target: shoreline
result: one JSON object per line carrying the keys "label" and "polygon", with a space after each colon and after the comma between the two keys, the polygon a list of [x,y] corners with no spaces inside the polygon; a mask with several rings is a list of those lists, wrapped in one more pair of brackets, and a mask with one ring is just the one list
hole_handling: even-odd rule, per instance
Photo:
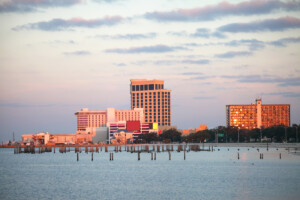
{"label": "shoreline", "polygon": [[[63,147],[106,147],[113,146],[111,147],[120,146],[144,146],[149,145],[147,146],[167,145],[165,146],[172,145],[176,146],[181,145],[198,145],[206,147],[210,146],[217,147],[250,147],[254,148],[258,147],[263,148],[263,147],[267,148],[300,148],[300,143],[164,143],[154,144],[148,143],[150,144],[74,144],[70,145],[70,144],[49,145],[34,145],[34,147]],[[17,145],[0,145],[0,148],[13,148],[17,147]],[[25,145],[20,145],[21,148],[25,148],[27,146]]]}

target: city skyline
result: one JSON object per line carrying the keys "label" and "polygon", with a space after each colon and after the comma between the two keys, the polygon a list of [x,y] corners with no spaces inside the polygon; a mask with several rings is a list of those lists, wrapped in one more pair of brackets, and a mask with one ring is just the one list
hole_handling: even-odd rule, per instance
{"label": "city skyline", "polygon": [[295,123],[300,124],[300,51],[300,1],[247,1],[243,0],[235,1],[156,0],[150,1],[124,0],[83,0],[39,1],[0,1],[0,32],[1,38],[0,59],[0,141],[11,140],[14,131],[16,139],[20,139],[22,134],[42,132],[61,133],[76,133],[76,111],[82,108],[97,110],[113,107],[117,109],[130,109],[131,105],[129,88],[131,79],[165,80],[165,88],[172,90],[171,99],[171,124],[181,129],[195,128],[202,124],[206,124],[211,128],[221,125],[226,125],[226,105],[237,104],[251,104],[258,96],[263,99],[264,104],[291,104],[291,124]]}

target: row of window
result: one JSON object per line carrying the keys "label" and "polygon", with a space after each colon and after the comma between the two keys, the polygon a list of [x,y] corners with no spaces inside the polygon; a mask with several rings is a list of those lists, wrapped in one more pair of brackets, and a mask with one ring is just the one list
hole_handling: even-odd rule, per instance
{"label": "row of window", "polygon": [[160,89],[164,89],[164,85],[162,84],[149,84],[145,85],[133,85],[132,87],[132,91],[143,91],[152,90],[156,89],[154,90]]}

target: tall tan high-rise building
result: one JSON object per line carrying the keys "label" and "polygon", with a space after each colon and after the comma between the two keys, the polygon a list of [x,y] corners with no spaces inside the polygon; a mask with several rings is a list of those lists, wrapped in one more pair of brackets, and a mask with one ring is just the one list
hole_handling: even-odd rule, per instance
{"label": "tall tan high-rise building", "polygon": [[159,126],[171,126],[171,100],[170,96],[171,90],[164,89],[164,80],[157,80],[135,79],[131,79],[130,89],[131,99],[131,109],[138,108],[144,108],[144,112],[145,122],[152,123],[158,123]]}
{"label": "tall tan high-rise building", "polygon": [[261,99],[256,99],[256,103],[248,105],[226,105],[226,116],[227,126],[235,126],[243,129],[264,128],[273,126],[278,125],[290,126],[290,104],[275,104],[261,105]]}

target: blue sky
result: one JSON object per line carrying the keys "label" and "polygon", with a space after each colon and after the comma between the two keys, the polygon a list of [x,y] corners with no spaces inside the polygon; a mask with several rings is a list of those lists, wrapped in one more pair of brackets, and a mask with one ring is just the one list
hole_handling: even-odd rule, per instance
{"label": "blue sky", "polygon": [[291,103],[291,122],[300,124],[300,50],[300,1],[256,1],[239,1],[153,0],[149,1],[127,0],[0,0],[0,93],[0,141],[10,140],[14,131],[17,139],[23,134],[44,131],[52,133],[76,133],[76,121],[75,112],[84,107],[101,110],[111,106],[117,109],[130,109],[129,87],[130,79],[140,78],[165,80],[165,88],[172,90],[171,99],[172,124],[181,129],[194,128],[206,123],[210,129],[225,124],[225,104],[250,104],[258,97],[262,97],[264,104]]}

